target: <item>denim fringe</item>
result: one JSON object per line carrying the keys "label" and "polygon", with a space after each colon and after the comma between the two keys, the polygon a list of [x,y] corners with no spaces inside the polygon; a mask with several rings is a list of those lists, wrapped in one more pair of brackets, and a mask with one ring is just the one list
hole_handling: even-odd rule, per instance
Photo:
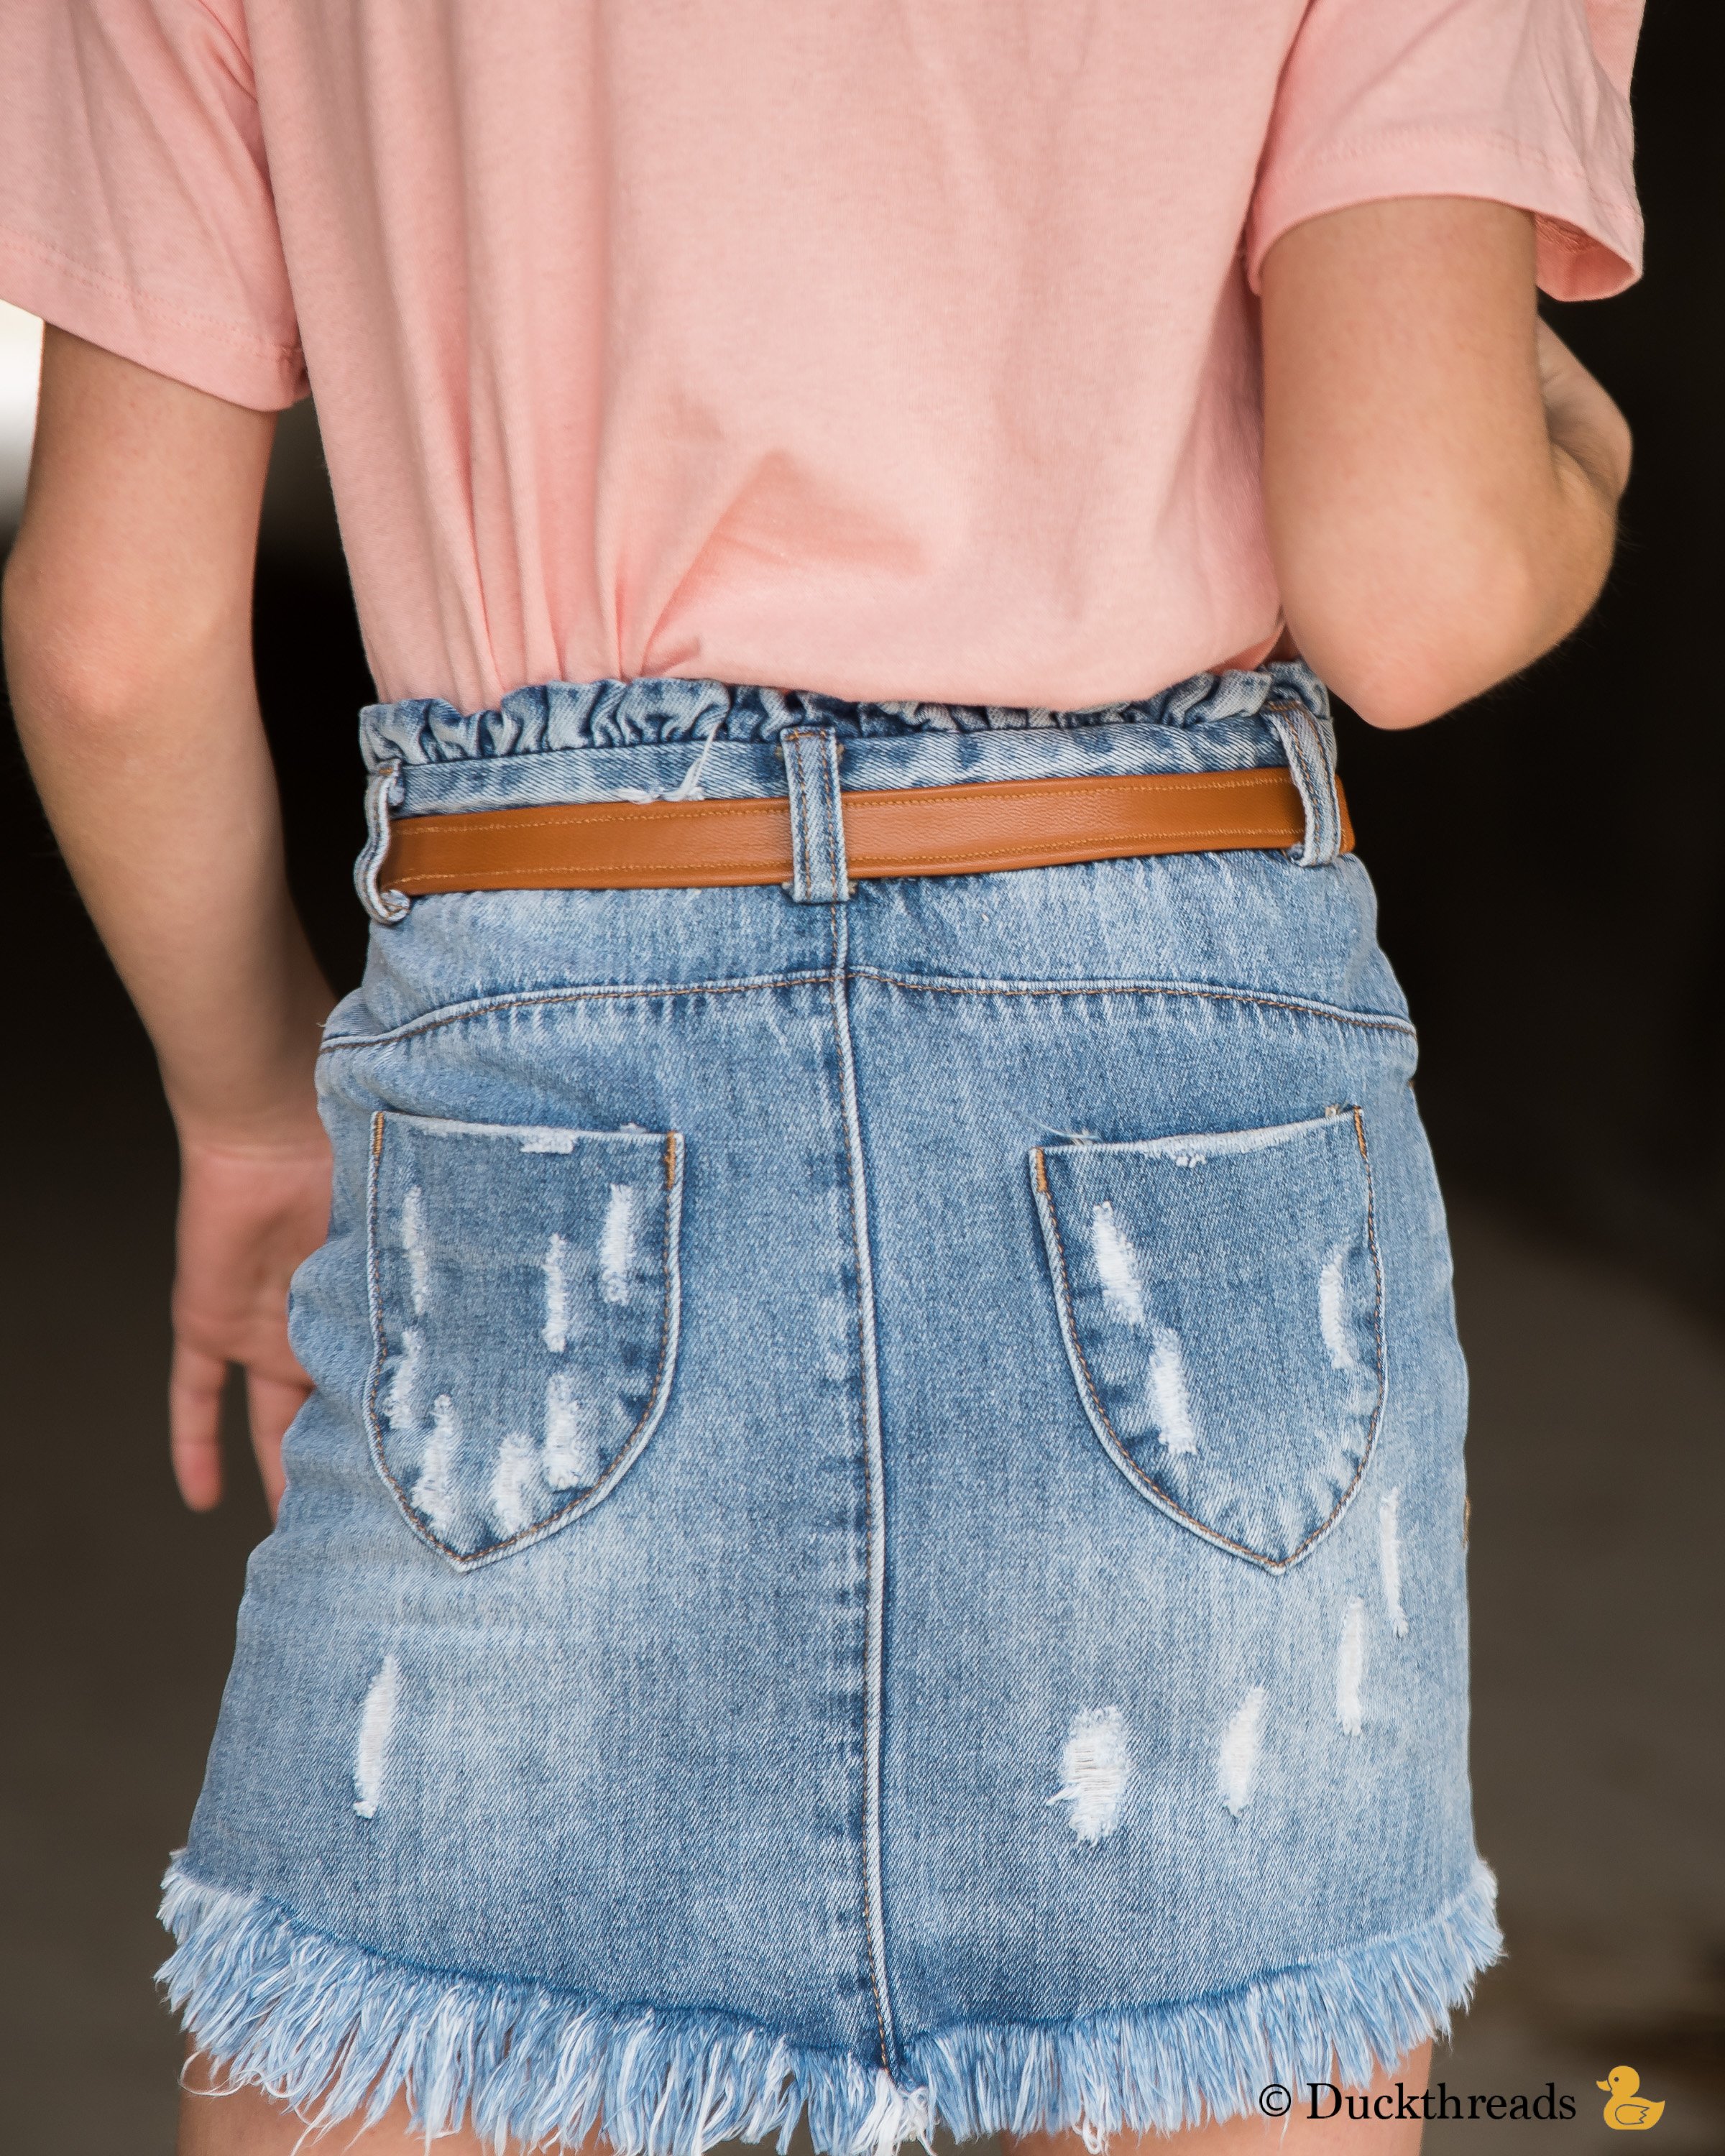
{"label": "denim fringe", "polygon": [[577,2148],[597,2124],[620,2156],[697,2156],[719,2140],[775,2141],[781,2153],[805,2113],[817,2156],[887,2156],[908,2138],[927,2143],[937,2119],[961,2140],[987,2133],[1076,2128],[1094,2149],[1117,2129],[1175,2128],[1256,2109],[1259,2090],[1276,2081],[1295,2093],[1309,2080],[1358,2084],[1428,2037],[1447,2034],[1450,2013],[1501,1950],[1491,1874],[1481,1864],[1466,1889],[1419,1928],[1224,1994],[1055,2024],[959,2025],[910,2045],[901,2082],[844,2053],[798,2046],[757,2026],[720,2015],[598,2007],[540,1987],[481,1980],[403,1964],[297,1924],[267,1900],[201,1883],[176,1862],[166,1879],[162,1919],[178,1943],[160,1979],[227,2086],[257,2085],[316,2124],[376,2121],[405,2092],[416,2130],[434,2136],[468,2123],[494,2144]]}

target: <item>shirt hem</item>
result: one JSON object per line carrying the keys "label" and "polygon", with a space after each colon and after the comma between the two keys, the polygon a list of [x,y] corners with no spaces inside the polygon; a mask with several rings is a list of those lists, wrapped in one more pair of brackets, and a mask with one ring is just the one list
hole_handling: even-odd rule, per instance
{"label": "shirt hem", "polygon": [[1538,220],[1537,275],[1541,288],[1558,300],[1610,296],[1637,280],[1642,269],[1642,222],[1635,201],[1602,189],[1584,165],[1558,160],[1516,138],[1481,131],[1407,126],[1327,146],[1276,174],[1255,204],[1247,232],[1246,270],[1252,290],[1260,290],[1263,259],[1276,240],[1294,226],[1321,214],[1373,201],[1448,196],[1495,200],[1528,211]]}
{"label": "shirt hem", "polygon": [[13,229],[0,227],[0,293],[11,303],[70,333],[168,377],[249,408],[279,411],[305,396],[308,388],[303,355],[298,348],[273,344],[233,324],[164,302],[66,257],[48,243]]}

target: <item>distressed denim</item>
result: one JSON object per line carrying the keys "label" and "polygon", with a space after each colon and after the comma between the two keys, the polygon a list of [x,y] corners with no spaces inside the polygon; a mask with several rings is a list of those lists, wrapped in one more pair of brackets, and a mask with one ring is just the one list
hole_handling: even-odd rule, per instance
{"label": "distressed denim", "polygon": [[[1490,1880],[1473,1847],[1467,1783],[1462,1369],[1442,1207],[1410,1087],[1415,1045],[1358,860],[1340,855],[1322,690],[1298,667],[1188,682],[1144,704],[1080,714],[863,706],[682,681],[542,687],[477,716],[424,702],[365,715],[377,836],[360,877],[378,916],[365,981],[330,1021],[320,1081],[337,1168],[330,1237],[295,1282],[293,1337],[316,1389],[288,1438],[289,1496],[249,1568],[235,1663],[190,1841],[168,1878],[172,1994],[226,2069],[330,2118],[376,2114],[404,2089],[421,2123],[575,2144],[597,2121],[621,2150],[691,2156],[724,2135],[784,2138],[805,2114],[818,2151],[858,2156],[928,2130],[1174,2125],[1252,2108],[1263,2083],[1365,2076],[1438,2030],[1497,1948]],[[1307,808],[1302,846],[850,885],[832,789],[1053,775],[1236,768],[1291,762]],[[388,816],[611,798],[785,793],[811,837],[786,888],[512,892],[393,900],[377,873]]]}

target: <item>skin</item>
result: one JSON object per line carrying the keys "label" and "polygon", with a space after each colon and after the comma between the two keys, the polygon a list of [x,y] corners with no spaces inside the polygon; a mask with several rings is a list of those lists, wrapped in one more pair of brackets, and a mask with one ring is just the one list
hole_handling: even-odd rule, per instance
{"label": "skin", "polygon": [[1490,202],[1439,198],[1367,204],[1296,226],[1270,252],[1263,271],[1266,501],[1271,544],[1291,633],[1317,674],[1370,723],[1394,729],[1422,724],[1517,672],[1570,633],[1594,603],[1612,558],[1617,504],[1630,473],[1630,431],[1616,406],[1535,312],[1533,222],[1525,213]]}
{"label": "skin", "polygon": [[[173,1467],[187,1504],[203,1510],[220,1497],[218,1406],[228,1367],[245,1371],[255,1454],[272,1505],[280,1496],[281,1436],[309,1389],[285,1333],[287,1279],[324,1233],[331,1167],[311,1091],[320,1026],[332,1002],[291,908],[283,873],[280,813],[250,668],[249,582],[273,417],[223,403],[50,328],[29,499],[4,581],[8,675],[25,749],[60,844],[108,950],[151,1033],[180,1139],[182,1168],[170,1416]],[[1441,198],[1365,205],[1310,221],[1281,239],[1264,265],[1265,476],[1270,540],[1293,644],[1367,721],[1388,728],[1418,726],[1520,670],[1568,634],[1593,604],[1609,567],[1630,438],[1610,398],[1536,316],[1532,219],[1496,203]],[[1289,2139],[1308,2156],[1413,2156],[1416,2125],[1294,2120],[1245,2119],[1171,2137],[1194,2156],[1235,2156]],[[288,2156],[305,2128],[254,2092],[187,2096],[181,2148],[188,2156]],[[400,2121],[335,2143],[380,2156],[410,2145]],[[1078,2156],[1077,2136],[1027,2138],[1025,2156]],[[1423,2051],[1399,2068],[1409,2088],[1425,2086]]]}

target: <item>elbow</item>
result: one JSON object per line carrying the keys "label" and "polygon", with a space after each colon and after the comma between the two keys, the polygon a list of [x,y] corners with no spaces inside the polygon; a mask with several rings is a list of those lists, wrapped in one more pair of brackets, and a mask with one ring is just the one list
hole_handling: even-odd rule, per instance
{"label": "elbow", "polygon": [[1519,671],[1568,632],[1584,609],[1553,611],[1548,581],[1522,546],[1509,543],[1497,549],[1480,548],[1466,564],[1450,563],[1442,574],[1429,556],[1418,555],[1399,563],[1380,556],[1365,573],[1327,577],[1296,574],[1284,601],[1290,628],[1308,663],[1335,693],[1368,724],[1386,731],[1412,730],[1459,707]]}
{"label": "elbow", "polygon": [[72,724],[95,723],[102,704],[116,701],[126,695],[124,654],[110,624],[93,616],[89,588],[80,591],[69,567],[45,550],[32,546],[28,522],[6,562],[0,587],[0,625],[8,683],[17,721],[27,742],[34,728],[51,721],[58,731]]}
{"label": "elbow", "polygon": [[1332,693],[1367,723],[1382,731],[1408,731],[1425,725],[1470,701],[1502,675],[1460,664],[1452,649],[1409,634],[1400,624],[1362,633],[1352,624],[1310,634],[1296,632],[1301,652]]}
{"label": "elbow", "polygon": [[26,738],[39,727],[51,726],[58,735],[100,738],[131,727],[138,712],[162,702],[201,665],[207,665],[218,637],[216,622],[198,619],[189,607],[166,619],[103,591],[98,580],[80,580],[73,564],[38,556],[24,534],[14,547],[0,579],[0,633],[15,716]]}

